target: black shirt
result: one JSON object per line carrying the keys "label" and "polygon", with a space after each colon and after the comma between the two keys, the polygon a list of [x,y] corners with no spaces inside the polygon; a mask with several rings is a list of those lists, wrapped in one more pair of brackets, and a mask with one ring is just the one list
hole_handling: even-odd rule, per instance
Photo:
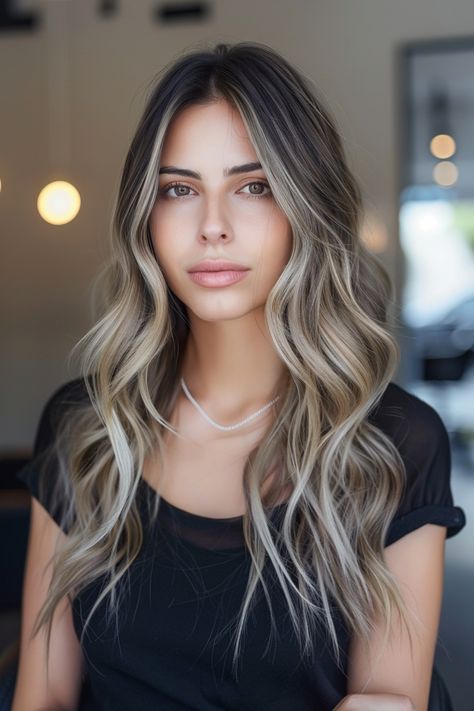
{"label": "black shirt", "polygon": [[[232,676],[231,667],[234,639],[228,628],[236,618],[245,590],[250,562],[243,538],[241,517],[213,519],[182,510],[162,498],[155,527],[147,523],[147,500],[157,495],[142,476],[137,496],[144,527],[144,541],[140,554],[131,566],[129,592],[120,605],[118,637],[113,622],[105,623],[105,600],[94,614],[87,628],[83,646],[87,677],[80,708],[121,711],[192,711],[330,711],[346,694],[346,666],[349,635],[339,612],[334,615],[342,661],[337,667],[326,636],[322,632],[314,641],[315,655],[310,664],[302,659],[289,619],[286,602],[278,583],[267,573],[277,634],[270,636],[271,622],[266,596],[261,594],[245,628],[238,682]],[[386,546],[428,522],[447,527],[447,538],[457,534],[466,523],[463,509],[454,505],[450,485],[450,445],[445,427],[436,411],[428,404],[391,382],[369,419],[393,439],[405,463],[408,484],[386,540]],[[49,494],[55,475],[53,464],[45,472],[44,488],[39,489],[39,463],[66,408],[88,396],[83,380],[72,380],[56,390],[44,406],[37,429],[32,460],[17,474],[58,523],[61,504]],[[84,621],[100,591],[100,579],[80,592],[73,602],[74,627],[79,638]],[[271,510],[271,516],[277,519],[285,503]]]}

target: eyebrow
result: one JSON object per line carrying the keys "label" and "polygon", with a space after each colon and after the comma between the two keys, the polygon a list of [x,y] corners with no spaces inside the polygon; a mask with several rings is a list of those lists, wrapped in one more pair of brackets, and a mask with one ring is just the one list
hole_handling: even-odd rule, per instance
{"label": "eyebrow", "polygon": [[[226,168],[223,172],[225,178],[234,175],[262,169],[262,165],[258,162],[250,162],[241,165],[237,165],[230,168]],[[200,173],[187,169],[174,166],[165,166],[159,169],[159,174],[174,174],[194,178],[199,180],[203,179]]]}

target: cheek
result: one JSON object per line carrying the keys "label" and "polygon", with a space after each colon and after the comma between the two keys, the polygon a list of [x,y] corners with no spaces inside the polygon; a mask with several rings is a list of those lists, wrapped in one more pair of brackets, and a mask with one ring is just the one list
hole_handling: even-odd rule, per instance
{"label": "cheek", "polygon": [[156,259],[164,271],[172,270],[173,266],[179,263],[179,248],[180,242],[178,233],[178,229],[175,222],[166,218],[166,214],[163,212],[158,213],[156,209],[150,216],[149,225],[153,249]]}
{"label": "cheek", "polygon": [[291,227],[287,218],[281,214],[277,214],[274,218],[272,228],[270,232],[271,238],[267,242],[267,257],[273,265],[273,268],[281,271],[288,261],[292,251],[293,240]]}
{"label": "cheek", "polygon": [[273,222],[272,229],[268,233],[262,245],[262,248],[258,257],[256,266],[258,290],[260,297],[265,298],[268,293],[280,276],[290,258],[292,250],[292,236],[291,229],[286,219]]}

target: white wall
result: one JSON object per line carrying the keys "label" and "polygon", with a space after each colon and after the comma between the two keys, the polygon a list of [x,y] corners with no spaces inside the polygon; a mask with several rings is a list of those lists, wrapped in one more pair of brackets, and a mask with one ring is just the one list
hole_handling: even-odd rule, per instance
{"label": "white wall", "polygon": [[[90,324],[89,288],[107,253],[110,212],[125,153],[143,105],[145,91],[160,67],[197,42],[257,40],[271,45],[312,78],[336,118],[346,144],[350,162],[362,186],[366,201],[386,225],[391,241],[382,259],[396,280],[400,279],[397,239],[397,186],[398,176],[396,50],[401,42],[414,39],[463,36],[474,28],[473,0],[390,0],[219,0],[209,22],[165,28],[149,21],[153,0],[121,2],[119,15],[103,19],[96,14],[96,0],[77,0],[69,2],[22,2],[22,7],[40,8],[44,23],[35,34],[0,34],[1,147],[0,152],[0,224],[2,247],[0,311],[2,330],[0,389],[1,413],[0,444],[3,448],[30,445],[40,410],[51,390],[76,373],[66,370],[65,356]],[[70,161],[60,165],[61,134],[55,151],[48,142],[50,133],[48,65],[54,49],[52,30],[63,23],[64,29],[56,42],[64,40],[70,57],[68,87],[70,122]],[[36,212],[36,197],[45,183],[61,177],[72,181],[81,191],[83,205],[77,219],[63,228],[46,225]],[[51,156],[55,154],[59,162],[52,165]]]}

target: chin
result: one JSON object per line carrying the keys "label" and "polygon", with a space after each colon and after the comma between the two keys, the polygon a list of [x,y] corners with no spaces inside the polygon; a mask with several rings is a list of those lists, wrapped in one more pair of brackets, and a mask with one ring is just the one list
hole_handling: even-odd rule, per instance
{"label": "chin", "polygon": [[225,310],[199,310],[195,311],[190,309],[191,313],[200,320],[211,323],[216,323],[237,320],[245,316],[250,312],[247,311]]}
{"label": "chin", "polygon": [[257,308],[263,308],[264,304],[256,306],[254,305],[249,305],[246,307],[242,305],[238,306],[226,305],[210,304],[208,308],[187,304],[188,312],[200,320],[208,322],[220,322],[237,320],[249,315]]}

